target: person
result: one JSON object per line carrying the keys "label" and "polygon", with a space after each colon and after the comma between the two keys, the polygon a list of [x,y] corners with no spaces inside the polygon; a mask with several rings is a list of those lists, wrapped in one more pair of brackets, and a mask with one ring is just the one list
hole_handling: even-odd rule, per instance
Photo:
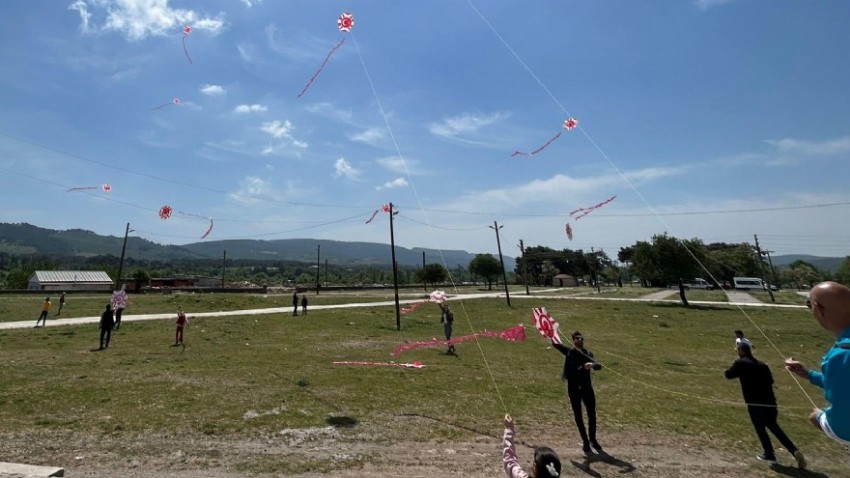
{"label": "person", "polygon": [[117,330],[120,328],[122,314],[128,303],[127,295],[125,290],[126,286],[122,284],[121,288],[113,292],[111,302],[112,308],[115,313],[115,320],[114,329]]}
{"label": "person", "polygon": [[561,471],[561,463],[557,454],[550,447],[537,447],[534,451],[534,459],[530,474],[523,470],[518,461],[514,442],[516,433],[513,418],[507,413],[504,418],[504,423],[505,429],[503,439],[503,465],[506,475],[510,478],[559,478]]}
{"label": "person", "polygon": [[850,376],[850,288],[835,282],[827,281],[816,285],[811,290],[806,304],[821,327],[836,336],[836,342],[823,358],[821,364],[821,371],[811,370],[792,357],[785,361],[786,369],[824,390],[824,397],[831,405],[825,409],[815,408],[809,417],[810,421],[828,437],[850,447],[850,380],[846,377]]}
{"label": "person", "polygon": [[293,308],[293,316],[297,316],[298,314],[299,299],[297,293],[297,289],[293,294],[292,300]]}
{"label": "person", "polygon": [[[590,453],[592,447],[600,454],[603,450],[596,437],[596,401],[591,379],[591,370],[600,370],[603,366],[596,361],[592,352],[584,347],[583,335],[578,331],[574,331],[571,336],[574,347],[570,348],[552,340],[552,346],[565,356],[565,360],[562,377],[567,383],[568,394],[576,425],[579,431],[583,444],[582,448],[585,453]],[[586,431],[583,418],[582,403],[586,409],[588,421],[588,426]]]}
{"label": "person", "polygon": [[302,311],[303,315],[307,315],[307,310],[308,300],[306,295],[307,294],[303,295],[301,299],[301,303]]}
{"label": "person", "polygon": [[736,347],[741,343],[747,344],[751,349],[755,347],[753,343],[749,339],[745,337],[744,332],[739,329],[734,331],[736,339],[735,344]]}
{"label": "person", "polygon": [[446,339],[449,343],[447,353],[453,355],[456,351],[455,347],[451,341],[451,338],[453,330],[453,322],[454,318],[452,312],[447,304],[444,302],[439,304],[441,311],[441,323],[443,326]]}
{"label": "person", "polygon": [[183,344],[183,338],[184,326],[188,323],[188,319],[182,309],[182,307],[178,307],[177,312],[176,326],[175,337],[175,341],[174,346],[178,346]]}
{"label": "person", "polygon": [[774,380],[767,364],[758,360],[753,356],[751,346],[739,338],[736,348],[738,357],[730,368],[725,371],[725,378],[730,379],[739,379],[744,400],[747,405],[749,416],[764,452],[756,457],[760,460],[775,464],[776,458],[773,446],[767,431],[768,429],[794,457],[799,469],[805,469],[806,463],[804,455],[784,432],[777,422],[778,414],[777,403],[773,389]]}
{"label": "person", "polygon": [[111,335],[114,325],[113,311],[111,302],[106,304],[106,308],[102,314],[99,325],[100,327],[100,345],[98,350],[103,350],[109,346]]}
{"label": "person", "polygon": [[59,300],[59,306],[57,311],[56,316],[60,315],[63,307],[65,303],[66,294],[63,290],[60,295]]}
{"label": "person", "polygon": [[35,327],[38,327],[39,322],[43,320],[43,325],[46,326],[46,320],[48,316],[49,311],[52,305],[49,297],[46,297],[45,301],[43,302],[41,312],[39,317],[37,320]]}

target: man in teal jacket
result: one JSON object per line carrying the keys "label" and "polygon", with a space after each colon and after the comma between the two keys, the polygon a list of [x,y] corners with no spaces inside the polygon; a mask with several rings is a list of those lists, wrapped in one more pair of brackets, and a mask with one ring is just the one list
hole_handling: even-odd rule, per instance
{"label": "man in teal jacket", "polygon": [[829,437],[845,445],[850,446],[850,378],[850,313],[850,288],[836,282],[828,281],[819,284],[812,288],[807,306],[822,327],[837,337],[836,342],[823,358],[820,372],[808,368],[792,358],[786,360],[786,368],[797,375],[807,379],[811,384],[824,388],[824,397],[831,405],[823,410],[816,408],[809,417],[813,424]]}

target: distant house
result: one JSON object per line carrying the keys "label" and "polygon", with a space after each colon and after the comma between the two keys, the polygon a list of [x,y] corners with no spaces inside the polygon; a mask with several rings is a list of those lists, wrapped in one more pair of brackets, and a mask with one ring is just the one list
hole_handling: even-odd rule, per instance
{"label": "distant house", "polygon": [[113,281],[105,271],[35,271],[28,281],[28,290],[63,291],[86,290],[86,291],[99,290],[112,290],[113,286]]}
{"label": "distant house", "polygon": [[578,280],[573,276],[566,274],[558,274],[553,277],[553,287],[578,287]]}

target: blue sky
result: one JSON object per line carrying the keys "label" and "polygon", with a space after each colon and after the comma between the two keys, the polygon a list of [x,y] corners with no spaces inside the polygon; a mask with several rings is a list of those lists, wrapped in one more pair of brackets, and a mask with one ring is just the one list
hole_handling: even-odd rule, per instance
{"label": "blue sky", "polygon": [[[136,235],[162,243],[194,243],[216,221],[208,240],[310,238],[389,242],[388,217],[382,213],[365,225],[372,212],[391,200],[399,208],[394,236],[399,246],[496,252],[493,222],[499,222],[504,253],[516,256],[518,241],[557,248],[603,249],[614,258],[619,248],[661,233],[713,242],[751,242],[756,233],[762,246],[775,254],[850,255],[850,160],[850,65],[848,61],[850,3],[771,0],[620,1],[396,0],[84,0],[52,1],[6,0],[0,18],[0,190],[0,222],[24,222],[56,229],[80,228],[118,236],[128,221]],[[568,213],[617,195],[617,199],[576,222]],[[331,49],[346,38],[302,98],[297,96]],[[345,11],[355,14],[352,33],[339,32],[335,20]],[[510,157],[513,150],[532,151],[563,130],[563,134],[537,155]],[[158,218],[159,207],[168,204],[176,211],[168,221]],[[114,191],[65,191],[108,183]],[[580,127],[568,132],[560,127],[567,117],[577,118]],[[568,221],[575,232],[571,242],[563,232]],[[183,39],[185,24],[194,30]]]}

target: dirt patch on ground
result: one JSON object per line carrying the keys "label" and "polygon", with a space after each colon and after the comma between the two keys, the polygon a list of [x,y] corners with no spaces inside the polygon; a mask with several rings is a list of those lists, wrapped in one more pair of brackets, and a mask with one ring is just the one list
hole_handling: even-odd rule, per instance
{"label": "dirt patch on ground", "polygon": [[[501,431],[454,430],[461,439],[411,440],[411,429],[431,437],[438,428],[444,432],[452,425],[422,417],[389,417],[382,426],[357,424],[352,426],[286,429],[254,436],[210,436],[195,432],[176,434],[157,433],[115,434],[91,436],[73,432],[55,433],[38,432],[0,436],[0,455],[3,461],[64,467],[68,477],[210,478],[246,476],[262,477],[267,476],[366,478],[403,475],[407,478],[441,478],[452,475],[479,478],[504,476],[501,466]],[[818,471],[798,472],[790,456],[779,451],[783,465],[771,469],[753,457],[758,451],[749,447],[737,455],[698,443],[690,437],[663,435],[632,430],[604,434],[605,453],[585,456],[576,443],[565,443],[563,429],[558,434],[533,436],[534,442],[553,447],[561,456],[564,476],[659,478],[720,478],[794,476],[813,478],[839,477],[844,475],[817,470],[817,456],[810,457],[810,467]],[[517,448],[522,463],[530,464],[533,448],[523,442]],[[519,439],[529,439],[519,429]]]}

